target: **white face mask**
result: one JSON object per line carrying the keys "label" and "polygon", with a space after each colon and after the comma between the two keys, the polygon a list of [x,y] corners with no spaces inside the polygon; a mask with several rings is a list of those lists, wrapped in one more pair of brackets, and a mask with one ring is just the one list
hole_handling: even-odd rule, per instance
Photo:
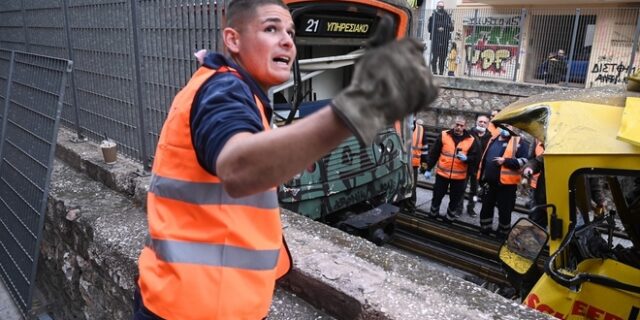
{"label": "white face mask", "polygon": [[476,131],[481,132],[482,132],[482,133],[486,131],[486,128],[485,127],[477,126],[476,127]]}

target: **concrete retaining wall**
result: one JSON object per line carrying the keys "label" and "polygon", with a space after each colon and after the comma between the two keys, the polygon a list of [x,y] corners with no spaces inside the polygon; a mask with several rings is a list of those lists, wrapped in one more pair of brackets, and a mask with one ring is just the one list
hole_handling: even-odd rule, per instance
{"label": "concrete retaining wall", "polygon": [[464,116],[467,120],[468,127],[474,126],[475,118],[480,114],[490,114],[491,110],[504,108],[520,98],[542,93],[560,90],[573,90],[573,89],[556,86],[517,83],[492,80],[484,80],[436,76],[436,82],[441,86],[440,94],[437,100],[433,103],[430,111],[419,112],[418,117],[426,121],[424,125],[450,129],[456,116]]}

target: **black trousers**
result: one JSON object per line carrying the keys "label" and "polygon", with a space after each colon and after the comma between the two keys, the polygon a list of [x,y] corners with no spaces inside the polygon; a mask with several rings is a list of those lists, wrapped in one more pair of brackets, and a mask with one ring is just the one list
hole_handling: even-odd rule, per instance
{"label": "black trousers", "polygon": [[[447,56],[447,48],[448,44],[446,41],[444,44],[435,42],[433,48],[431,62],[430,62],[433,74],[443,75],[446,60]],[[437,70],[436,68],[437,65]]]}
{"label": "black trousers", "polygon": [[134,294],[134,309],[133,320],[164,320],[159,317],[145,307],[142,301],[141,295],[139,289],[136,287]]}
{"label": "black trousers", "polygon": [[[467,185],[469,185],[468,202],[466,208],[467,212],[472,211],[475,207],[475,202],[474,198],[478,193],[478,182],[475,174],[468,174],[467,180],[465,180],[464,189],[466,190]],[[464,196],[460,198],[459,203],[456,208],[457,214],[461,214],[464,206],[463,204]]]}
{"label": "black trousers", "polygon": [[489,183],[487,189],[484,194],[482,200],[482,207],[480,215],[480,225],[482,230],[487,230],[491,229],[494,213],[494,206],[498,208],[499,219],[498,234],[507,234],[511,227],[511,215],[516,203],[516,197],[517,185],[505,185],[497,183]]}
{"label": "black trousers", "polygon": [[[477,179],[476,174],[470,174],[469,177],[469,186],[470,184],[469,193],[470,199],[473,200],[473,197],[477,195],[478,194],[478,190],[479,184]],[[472,202],[470,201],[468,206],[469,208],[469,205],[472,205]]]}
{"label": "black trousers", "polygon": [[447,214],[453,218],[456,207],[461,200],[464,194],[465,183],[465,179],[458,180],[448,179],[436,174],[436,177],[433,192],[433,196],[431,204],[431,215],[439,214],[440,207],[442,200],[449,189],[450,200],[448,205]]}

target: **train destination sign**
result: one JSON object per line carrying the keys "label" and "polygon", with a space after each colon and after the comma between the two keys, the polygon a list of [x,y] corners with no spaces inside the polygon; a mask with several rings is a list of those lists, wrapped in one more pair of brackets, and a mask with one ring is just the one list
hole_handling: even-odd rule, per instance
{"label": "train destination sign", "polygon": [[298,21],[296,34],[300,36],[316,36],[327,37],[332,36],[365,38],[369,36],[375,27],[375,23],[374,19],[347,17],[319,15],[302,15]]}

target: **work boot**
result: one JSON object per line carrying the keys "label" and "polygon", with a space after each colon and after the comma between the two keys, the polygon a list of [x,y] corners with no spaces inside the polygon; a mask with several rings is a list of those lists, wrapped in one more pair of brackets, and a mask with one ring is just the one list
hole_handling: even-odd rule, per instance
{"label": "work boot", "polygon": [[476,217],[477,215],[477,214],[474,209],[475,209],[475,202],[471,201],[469,201],[467,207],[467,214],[471,217]]}
{"label": "work boot", "polygon": [[438,217],[439,213],[437,208],[431,207],[429,213],[428,211],[428,215],[430,218],[434,218]]}
{"label": "work boot", "polygon": [[485,236],[490,236],[491,232],[492,231],[490,226],[484,227],[481,226],[480,229],[480,233]]}
{"label": "work boot", "polygon": [[459,204],[458,204],[454,213],[455,216],[457,217],[461,216],[463,211],[464,205],[464,200],[460,200]]}
{"label": "work boot", "polygon": [[451,212],[451,211],[447,209],[447,213],[443,216],[443,220],[448,223],[452,223],[457,220],[457,218],[455,214],[455,212]]}

